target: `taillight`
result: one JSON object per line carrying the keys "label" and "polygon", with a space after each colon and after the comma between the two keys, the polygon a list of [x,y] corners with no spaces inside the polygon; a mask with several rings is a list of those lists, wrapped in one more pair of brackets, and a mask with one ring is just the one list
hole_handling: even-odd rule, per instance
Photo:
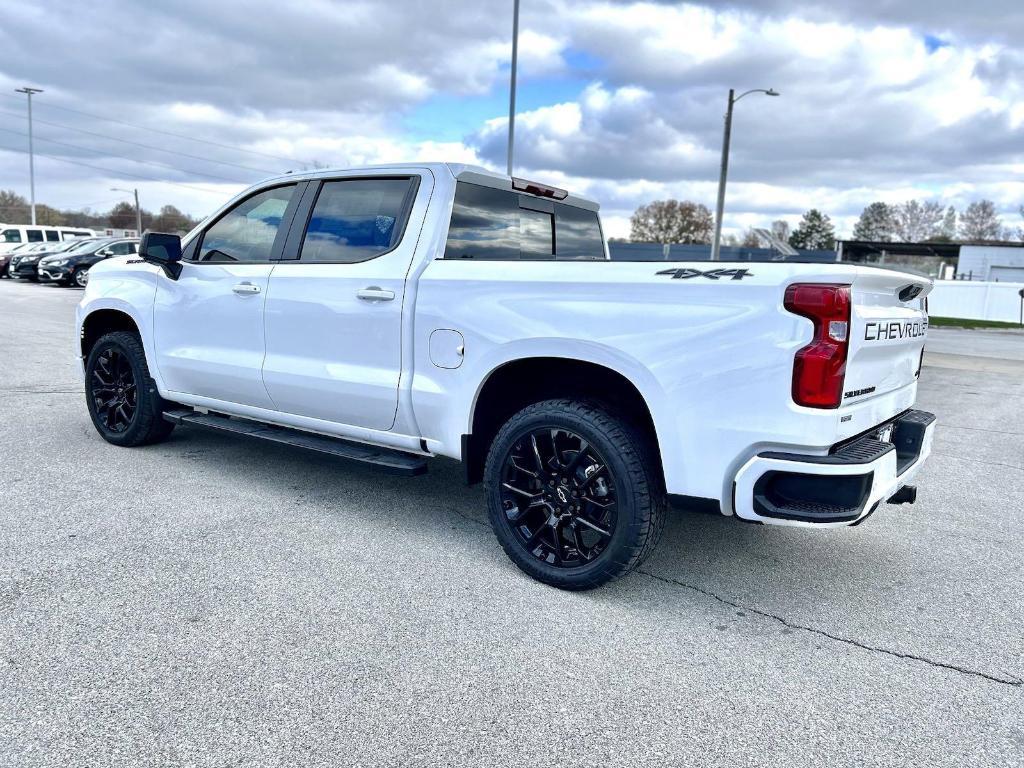
{"label": "taillight", "polygon": [[849,285],[808,284],[793,284],[786,289],[784,305],[789,312],[808,318],[814,323],[814,335],[811,342],[795,354],[791,396],[798,405],[817,408],[837,408],[841,403],[848,349],[851,305]]}

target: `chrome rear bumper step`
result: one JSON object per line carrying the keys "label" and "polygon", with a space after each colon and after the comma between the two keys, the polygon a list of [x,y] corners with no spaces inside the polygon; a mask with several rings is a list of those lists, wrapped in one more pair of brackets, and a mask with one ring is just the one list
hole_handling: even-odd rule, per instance
{"label": "chrome rear bumper step", "polygon": [[302,448],[365,464],[371,464],[391,473],[412,476],[427,473],[427,464],[423,457],[398,451],[254,421],[210,413],[202,413],[189,409],[176,409],[163,412],[163,419],[178,425],[193,426],[261,439],[276,443]]}

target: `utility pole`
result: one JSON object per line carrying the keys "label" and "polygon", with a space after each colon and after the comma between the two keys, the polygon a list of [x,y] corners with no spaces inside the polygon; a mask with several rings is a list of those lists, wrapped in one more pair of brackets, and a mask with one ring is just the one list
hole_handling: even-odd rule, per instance
{"label": "utility pole", "polygon": [[513,171],[514,134],[515,118],[518,41],[519,11],[519,0],[513,0],[514,4],[513,23],[512,50],[510,80],[510,93],[507,162],[507,172],[510,177]]}
{"label": "utility pole", "polygon": [[23,93],[27,96],[28,106],[28,127],[29,149],[30,181],[31,224],[36,226],[36,210],[34,186],[34,158],[33,135],[32,112],[32,94],[43,93],[42,89],[27,87],[14,90],[18,93]]}
{"label": "utility pole", "polygon": [[724,211],[725,191],[728,169],[729,150],[731,137],[731,128],[734,103],[734,89],[729,89],[728,102],[725,118],[721,159],[719,184],[717,198],[714,238],[712,248],[711,261],[720,261],[720,251],[722,222]]}
{"label": "utility pole", "polygon": [[747,91],[739,96],[734,96],[734,89],[729,89],[727,109],[724,120],[723,142],[714,234],[711,256],[711,261],[720,261],[720,253],[722,221],[724,213],[725,192],[727,177],[731,135],[733,108],[736,102],[745,96],[752,93],[763,93],[768,96],[779,96],[778,92],[773,89],[755,89]]}
{"label": "utility pole", "polygon": [[139,202],[139,197],[137,187],[131,190],[119,188],[111,188],[111,191],[130,192],[134,194],[137,228],[137,234],[140,238],[142,234],[142,225],[141,210]]}

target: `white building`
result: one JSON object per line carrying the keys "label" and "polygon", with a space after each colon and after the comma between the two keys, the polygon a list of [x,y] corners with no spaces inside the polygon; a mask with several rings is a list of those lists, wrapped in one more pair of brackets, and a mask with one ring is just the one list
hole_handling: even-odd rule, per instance
{"label": "white building", "polygon": [[964,244],[960,246],[959,258],[956,271],[959,278],[973,280],[1024,283],[1024,243],[1000,243],[998,244]]}

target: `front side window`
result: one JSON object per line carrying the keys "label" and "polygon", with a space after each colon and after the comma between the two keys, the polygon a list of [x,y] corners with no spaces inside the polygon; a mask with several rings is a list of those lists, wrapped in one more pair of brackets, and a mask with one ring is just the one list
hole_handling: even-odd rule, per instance
{"label": "front side window", "polygon": [[227,212],[205,232],[198,254],[197,261],[228,262],[262,262],[270,259],[275,239],[294,191],[294,184],[263,191],[246,199]]}
{"label": "front side window", "polygon": [[3,241],[7,243],[22,243],[21,231],[14,229],[7,229],[2,232]]}
{"label": "front side window", "polygon": [[495,260],[604,260],[604,243],[597,213],[579,207],[529,195],[459,181],[457,187],[444,258]]}
{"label": "front side window", "polygon": [[355,263],[371,259],[393,249],[401,239],[406,210],[414,187],[412,178],[394,179],[359,179],[328,181],[323,184],[312,211],[300,253],[300,259],[304,261],[342,263]]}
{"label": "front side window", "polygon": [[26,230],[27,238],[28,242],[43,242],[43,234],[41,230],[35,229]]}

